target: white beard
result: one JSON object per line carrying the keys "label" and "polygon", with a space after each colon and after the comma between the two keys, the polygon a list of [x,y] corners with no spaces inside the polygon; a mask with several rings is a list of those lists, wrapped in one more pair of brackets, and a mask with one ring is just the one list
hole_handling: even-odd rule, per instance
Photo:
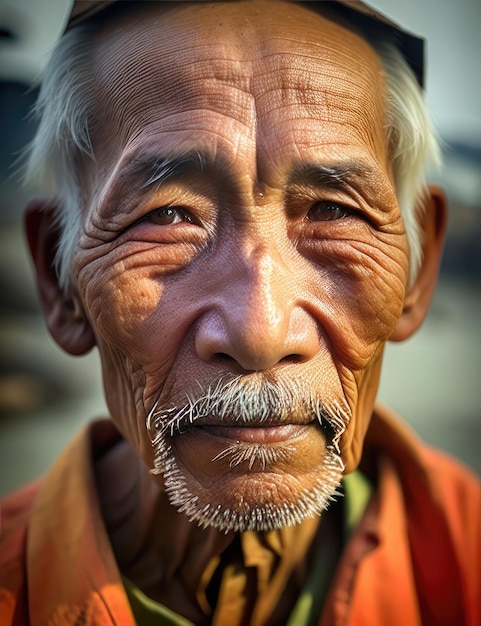
{"label": "white beard", "polygon": [[[150,472],[161,476],[171,504],[201,527],[214,527],[224,532],[253,530],[258,531],[271,530],[300,523],[304,519],[320,515],[335,497],[343,474],[344,467],[339,448],[339,441],[350,419],[350,412],[345,402],[334,401],[323,403],[297,382],[272,382],[258,377],[245,382],[239,377],[226,382],[220,381],[195,397],[187,396],[185,404],[160,410],[156,402],[147,419],[147,428],[154,450],[154,467]],[[200,426],[202,418],[215,416],[217,423],[241,426],[278,424],[286,421],[294,414],[306,416],[309,421],[317,420],[326,433],[327,443],[324,455],[318,465],[318,476],[309,489],[300,489],[295,493],[290,492],[288,500],[281,504],[268,502],[251,504],[241,510],[233,510],[221,504],[214,504],[189,490],[185,476],[179,467],[170,439],[180,435],[195,424]],[[289,441],[284,445],[235,442],[213,458],[212,462],[228,459],[231,469],[246,463],[248,470],[268,471],[279,462],[288,463],[289,457],[295,450],[295,445]]]}

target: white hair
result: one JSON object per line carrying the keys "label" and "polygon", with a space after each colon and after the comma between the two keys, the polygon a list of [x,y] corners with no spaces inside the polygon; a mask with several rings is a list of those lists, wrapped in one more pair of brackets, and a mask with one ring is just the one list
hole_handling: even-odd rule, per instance
{"label": "white hair", "polygon": [[81,229],[84,210],[79,173],[81,164],[86,157],[95,160],[90,139],[90,122],[93,99],[91,56],[93,32],[91,26],[83,25],[66,33],[60,40],[54,50],[45,71],[36,104],[32,112],[39,122],[36,134],[28,149],[25,180],[26,184],[33,187],[54,206],[60,233],[59,243],[55,258],[55,265],[61,286],[66,289],[71,281],[71,267],[73,256]]}
{"label": "white hair", "polygon": [[[86,159],[95,160],[90,139],[93,98],[93,77],[91,56],[96,30],[95,24],[83,24],[67,32],[56,46],[46,70],[34,112],[39,121],[38,130],[29,148],[26,175],[27,184],[32,185],[56,207],[60,238],[55,263],[61,286],[67,288],[71,280],[71,265],[85,210],[83,203],[79,173]],[[422,92],[410,68],[393,43],[374,40],[370,41],[380,57],[384,69],[387,91],[387,134],[392,160],[396,191],[410,248],[410,263],[409,284],[415,278],[422,259],[422,232],[418,218],[424,206],[425,178],[427,168],[440,162],[439,143],[424,102]]]}
{"label": "white hair", "polygon": [[374,46],[381,60],[385,75],[387,98],[387,136],[391,154],[396,192],[410,249],[410,267],[408,285],[412,284],[419,270],[422,260],[422,242],[423,232],[421,227],[420,218],[425,208],[426,174],[430,169],[439,167],[441,163],[441,152],[439,139],[430,117],[424,101],[422,91],[413,73],[399,51],[393,44],[384,42],[375,42]]}

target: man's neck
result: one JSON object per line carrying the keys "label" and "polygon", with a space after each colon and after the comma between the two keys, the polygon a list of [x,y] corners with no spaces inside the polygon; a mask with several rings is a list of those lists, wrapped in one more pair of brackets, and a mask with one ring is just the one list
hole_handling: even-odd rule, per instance
{"label": "man's neck", "polygon": [[126,442],[122,441],[113,447],[97,461],[95,470],[101,508],[105,524],[120,571],[149,597],[165,605],[196,623],[202,623],[204,616],[197,603],[196,594],[202,576],[209,563],[231,543],[235,533],[225,534],[213,529],[202,529],[189,522],[185,516],[179,513],[169,504],[167,496],[151,477],[147,469]]}
{"label": "man's neck", "polygon": [[223,612],[225,606],[217,606],[217,599],[231,598],[229,567],[233,567],[236,572],[243,570],[244,586],[233,603],[236,613],[242,614],[246,611],[264,616],[262,623],[281,623],[286,620],[298,597],[307,575],[314,552],[332,553],[329,568],[334,567],[341,548],[341,534],[342,522],[339,508],[332,507],[319,526],[319,520],[308,519],[299,526],[263,533],[222,533],[215,529],[202,529],[190,522],[170,505],[167,495],[155,482],[144,465],[125,441],[120,441],[97,460],[95,471],[101,509],[108,534],[121,573],[147,596],[197,624],[207,623],[210,609]]}

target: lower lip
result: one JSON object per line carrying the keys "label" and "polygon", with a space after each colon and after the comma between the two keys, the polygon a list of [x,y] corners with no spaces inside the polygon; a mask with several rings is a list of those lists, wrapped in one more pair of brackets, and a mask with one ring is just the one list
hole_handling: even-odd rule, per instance
{"label": "lower lip", "polygon": [[220,438],[251,443],[271,443],[287,441],[302,435],[310,425],[285,424],[280,426],[258,427],[253,428],[245,427],[215,426],[202,426],[203,430],[212,435]]}

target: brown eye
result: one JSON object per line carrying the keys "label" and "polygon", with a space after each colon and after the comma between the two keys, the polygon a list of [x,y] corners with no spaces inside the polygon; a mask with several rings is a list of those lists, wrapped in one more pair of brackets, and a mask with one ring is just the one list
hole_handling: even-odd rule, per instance
{"label": "brown eye", "polygon": [[192,221],[182,208],[178,207],[162,207],[151,212],[146,218],[149,222],[158,225],[165,225],[165,226],[187,221],[188,222]]}
{"label": "brown eye", "polygon": [[341,219],[350,216],[351,212],[347,207],[330,202],[319,202],[312,206],[307,216],[308,220],[316,222],[325,221],[331,221]]}

